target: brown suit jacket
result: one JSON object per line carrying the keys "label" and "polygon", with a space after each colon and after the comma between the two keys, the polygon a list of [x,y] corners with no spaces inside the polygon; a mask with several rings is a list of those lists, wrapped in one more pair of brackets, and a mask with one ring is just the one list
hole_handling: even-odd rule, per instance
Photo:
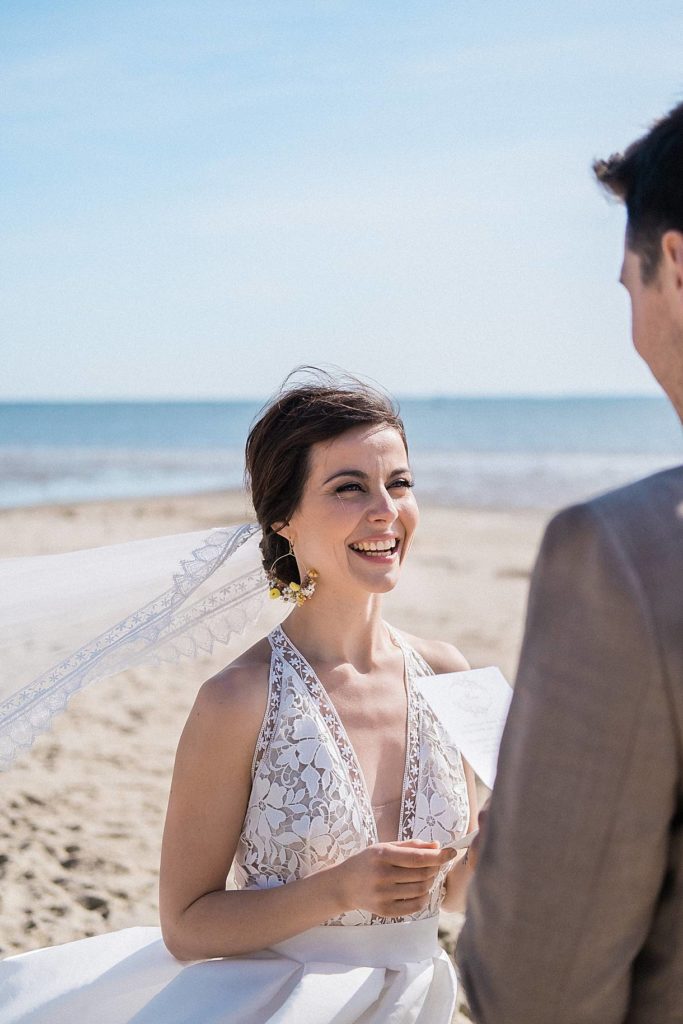
{"label": "brown suit jacket", "polygon": [[457,956],[476,1022],[488,1024],[682,1024],[683,1013],[683,470],[680,466],[560,513],[547,528],[532,580],[525,635],[513,701],[504,736],[487,828]]}

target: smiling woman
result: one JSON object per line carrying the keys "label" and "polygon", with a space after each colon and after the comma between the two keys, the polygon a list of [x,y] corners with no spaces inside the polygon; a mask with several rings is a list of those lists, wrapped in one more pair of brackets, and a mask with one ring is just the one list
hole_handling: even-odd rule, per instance
{"label": "smiling woman", "polygon": [[[68,1021],[97,1004],[98,1019],[116,1024],[132,1019],[167,1023],[216,1017],[229,1024],[263,1021],[418,1021],[445,1024],[452,1019],[456,989],[454,971],[436,938],[439,906],[459,907],[473,867],[451,845],[472,828],[476,815],[472,773],[421,696],[415,680],[421,675],[468,668],[463,656],[448,644],[423,641],[398,632],[382,619],[382,595],[396,586],[419,520],[404,429],[396,408],[384,394],[359,382],[311,372],[303,383],[288,383],[260,415],[247,441],[247,469],[262,537],[263,568],[277,570],[282,586],[307,591],[288,619],[202,686],[179,743],[163,841],[160,876],[160,929],[128,930],[6,960],[1,966],[13,992],[9,1020]],[[109,989],[108,974],[116,967],[116,994]],[[225,890],[232,867],[238,889]]]}
{"label": "smiling woman", "polygon": [[[315,451],[317,477],[316,488],[324,488],[326,494],[342,496],[367,487],[367,475],[362,467],[344,461],[343,454],[356,455],[337,448],[335,465],[321,454],[332,441],[360,427],[370,436],[379,431],[392,433],[401,443],[399,463],[392,471],[397,475],[408,476],[407,483],[413,485],[407,463],[407,443],[404,427],[397,408],[388,396],[351,377],[336,379],[312,369],[307,371],[312,379],[300,381],[302,370],[288,378],[280,392],[267,407],[250,432],[246,448],[247,475],[256,512],[263,530],[262,551],[266,570],[278,559],[287,559],[289,546],[286,527],[301,501],[306,481],[312,469],[311,460]],[[285,581],[301,582],[295,559],[290,559],[277,570]]]}
{"label": "smiling woman", "polygon": [[307,482],[297,508],[286,522],[273,524],[275,534],[286,539],[295,551],[296,573],[302,578],[302,565],[315,565],[320,576],[318,591],[332,594],[335,602],[343,601],[348,592],[360,587],[371,593],[388,591],[396,585],[401,564],[409,549],[418,520],[418,512],[412,489],[412,479],[407,468],[404,442],[395,427],[372,425],[352,428],[326,443],[318,442],[312,446],[309,456]]}
{"label": "smiling woman", "polygon": [[[313,533],[311,526],[315,521],[321,534],[327,529],[352,556],[346,558],[351,576],[356,576],[362,563],[365,569],[369,563],[385,569],[391,567],[396,571],[363,575],[363,585],[377,588],[379,592],[393,588],[397,581],[398,568],[409,549],[418,520],[418,509],[412,492],[413,484],[403,438],[393,426],[373,426],[353,428],[323,447],[316,445],[310,459],[309,484],[302,502],[285,529]],[[334,545],[323,540],[323,546],[328,550]],[[309,549],[312,558],[314,544],[312,540]],[[341,578],[337,586],[345,586]]]}

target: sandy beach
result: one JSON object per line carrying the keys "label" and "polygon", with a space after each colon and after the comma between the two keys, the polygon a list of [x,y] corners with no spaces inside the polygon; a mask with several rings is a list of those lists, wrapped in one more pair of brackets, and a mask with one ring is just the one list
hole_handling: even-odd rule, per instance
{"label": "sandy beach", "polygon": [[[199,684],[226,662],[218,648],[210,659],[123,674],[75,697],[66,716],[3,776],[0,809],[0,956],[133,925],[157,923],[157,873],[161,834],[175,746]],[[445,639],[457,644],[475,668],[496,663],[509,678],[513,678],[521,638],[529,575],[548,513],[422,507],[422,525],[398,590],[386,600],[387,619],[398,627],[423,636]],[[250,518],[248,499],[236,492],[190,496],[13,509],[0,512],[0,557],[57,552],[133,539],[204,529]],[[457,918],[444,920],[447,943],[458,924]]]}

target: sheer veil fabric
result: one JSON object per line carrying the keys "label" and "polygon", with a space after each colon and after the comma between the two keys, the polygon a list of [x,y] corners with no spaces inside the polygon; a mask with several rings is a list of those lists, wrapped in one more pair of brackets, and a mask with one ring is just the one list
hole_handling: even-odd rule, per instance
{"label": "sheer veil fabric", "polygon": [[170,536],[54,555],[3,559],[0,563],[0,767],[7,770],[21,751],[29,748],[39,734],[49,729],[55,716],[64,711],[71,696],[86,686],[130,668],[158,664],[210,653],[216,644],[236,647],[245,629],[260,620],[265,633],[283,619],[290,609],[281,602],[269,601],[266,577],[261,566],[260,528],[252,523]]}

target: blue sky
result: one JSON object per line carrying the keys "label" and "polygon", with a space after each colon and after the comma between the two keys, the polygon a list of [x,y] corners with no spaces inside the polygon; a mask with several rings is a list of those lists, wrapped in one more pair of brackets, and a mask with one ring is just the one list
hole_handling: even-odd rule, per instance
{"label": "blue sky", "polygon": [[0,398],[223,397],[265,395],[299,362],[334,363],[375,378],[399,394],[656,393],[656,387],[630,345],[627,297],[617,286],[624,212],[604,199],[590,177],[590,159],[623,147],[683,96],[680,50],[683,8],[677,3],[590,2],[320,2],[292,0],[126,2],[4,0],[0,6],[1,346]]}

